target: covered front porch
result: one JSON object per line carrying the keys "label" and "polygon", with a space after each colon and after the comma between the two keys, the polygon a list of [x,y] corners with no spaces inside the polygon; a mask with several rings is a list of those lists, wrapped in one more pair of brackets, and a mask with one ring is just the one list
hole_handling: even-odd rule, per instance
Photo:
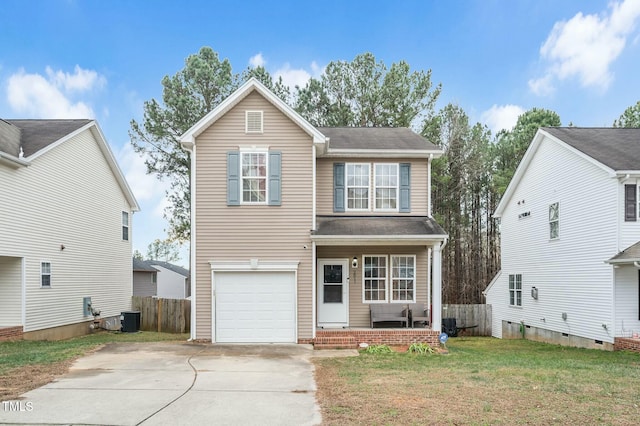
{"label": "covered front porch", "polygon": [[[368,344],[407,345],[418,343],[438,344],[438,337],[441,327],[441,250],[448,237],[432,218],[424,217],[332,217],[319,220],[318,230],[312,234],[315,265],[313,322],[315,326],[312,342],[318,348],[353,348],[364,342]],[[372,323],[371,306],[381,306],[397,314],[410,307],[429,317],[428,325],[417,324],[415,329],[411,321],[406,322]]]}

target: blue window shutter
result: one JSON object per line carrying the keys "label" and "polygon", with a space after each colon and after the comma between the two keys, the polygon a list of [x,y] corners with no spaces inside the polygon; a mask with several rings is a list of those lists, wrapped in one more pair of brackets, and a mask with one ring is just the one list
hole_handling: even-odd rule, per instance
{"label": "blue window shutter", "polygon": [[268,205],[281,206],[281,151],[269,151],[269,171],[268,182],[269,198]]}
{"label": "blue window shutter", "polygon": [[411,173],[410,171],[411,167],[411,163],[400,163],[399,166],[400,177],[399,196],[399,212],[407,213],[411,211],[410,193],[411,191],[411,178],[410,180]]}
{"label": "blue window shutter", "polygon": [[333,212],[345,212],[345,163],[334,163],[334,207]]}
{"label": "blue window shutter", "polygon": [[227,205],[240,205],[240,153],[237,151],[229,151],[227,154]]}

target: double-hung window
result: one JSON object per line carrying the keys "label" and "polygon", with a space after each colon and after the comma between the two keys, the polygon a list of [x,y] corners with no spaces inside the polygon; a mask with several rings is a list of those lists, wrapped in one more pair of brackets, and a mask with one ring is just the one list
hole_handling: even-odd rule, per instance
{"label": "double-hung window", "polygon": [[124,241],[128,241],[129,239],[129,213],[124,211],[122,213],[122,240]]}
{"label": "double-hung window", "polygon": [[41,262],[41,287],[47,288],[51,287],[51,263],[49,262]]}
{"label": "double-hung window", "polygon": [[559,238],[559,203],[557,202],[549,205],[549,239],[555,239]]}
{"label": "double-hung window", "polygon": [[363,258],[363,302],[415,302],[416,278],[415,279],[416,261],[415,255],[365,255]]}
{"label": "double-hung window", "polygon": [[347,210],[369,210],[370,167],[370,164],[366,163],[350,163],[346,165],[346,186]]}
{"label": "double-hung window", "polygon": [[365,302],[387,301],[387,256],[364,256],[363,263],[363,298]]}
{"label": "double-hung window", "polygon": [[374,182],[375,186],[374,193],[375,201],[374,206],[375,210],[388,210],[397,211],[398,185],[398,164],[374,164]]}
{"label": "double-hung window", "polygon": [[518,307],[522,306],[522,274],[509,274],[509,302],[510,306],[518,306]]}
{"label": "double-hung window", "polygon": [[241,152],[242,203],[264,204],[267,200],[267,152]]}

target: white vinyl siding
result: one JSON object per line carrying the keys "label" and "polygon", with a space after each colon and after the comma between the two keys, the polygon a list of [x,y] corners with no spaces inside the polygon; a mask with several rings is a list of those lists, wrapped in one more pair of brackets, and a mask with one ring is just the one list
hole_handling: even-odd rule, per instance
{"label": "white vinyl siding", "polygon": [[[619,251],[617,245],[618,225],[621,221],[618,190],[619,182],[598,166],[580,157],[556,142],[543,139],[502,214],[501,220],[501,275],[487,294],[487,303],[492,305],[494,336],[501,337],[502,321],[511,321],[549,330],[613,343],[613,334],[602,327],[603,322],[612,324],[613,306],[612,266],[604,262]],[[509,274],[515,272],[523,276],[521,309],[511,309],[509,302]],[[549,245],[549,205],[560,201],[561,237]],[[525,221],[518,218],[522,210],[522,201],[531,214]],[[530,297],[532,284],[538,289],[538,300]],[[567,312],[567,321],[561,318],[563,312]]]}
{"label": "white vinyl siding", "polygon": [[640,317],[639,270],[632,265],[628,265],[614,269],[616,285],[615,286],[616,303],[615,320],[615,335],[622,337],[631,337],[633,332],[640,333]]}
{"label": "white vinyl siding", "polygon": [[[120,230],[122,226],[122,211],[132,211],[129,203],[91,132],[87,130],[41,155],[27,168],[11,169],[0,165],[0,205],[4,206],[0,223],[0,256],[24,257],[26,321],[23,328],[26,332],[87,321],[83,314],[83,297],[91,297],[94,307],[102,311],[101,317],[115,316],[131,308],[132,280],[131,241],[123,242]],[[41,291],[41,261],[51,262],[53,275],[51,289]]]}
{"label": "white vinyl siding", "polygon": [[4,257],[0,256],[0,300],[2,304],[0,310],[0,327],[9,327],[22,325],[22,259],[15,257]]}

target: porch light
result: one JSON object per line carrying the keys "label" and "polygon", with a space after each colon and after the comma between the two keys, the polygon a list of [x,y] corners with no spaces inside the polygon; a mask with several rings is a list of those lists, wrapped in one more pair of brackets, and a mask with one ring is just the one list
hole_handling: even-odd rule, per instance
{"label": "porch light", "polygon": [[357,269],[358,267],[358,260],[356,256],[354,256],[352,262],[352,268]]}

